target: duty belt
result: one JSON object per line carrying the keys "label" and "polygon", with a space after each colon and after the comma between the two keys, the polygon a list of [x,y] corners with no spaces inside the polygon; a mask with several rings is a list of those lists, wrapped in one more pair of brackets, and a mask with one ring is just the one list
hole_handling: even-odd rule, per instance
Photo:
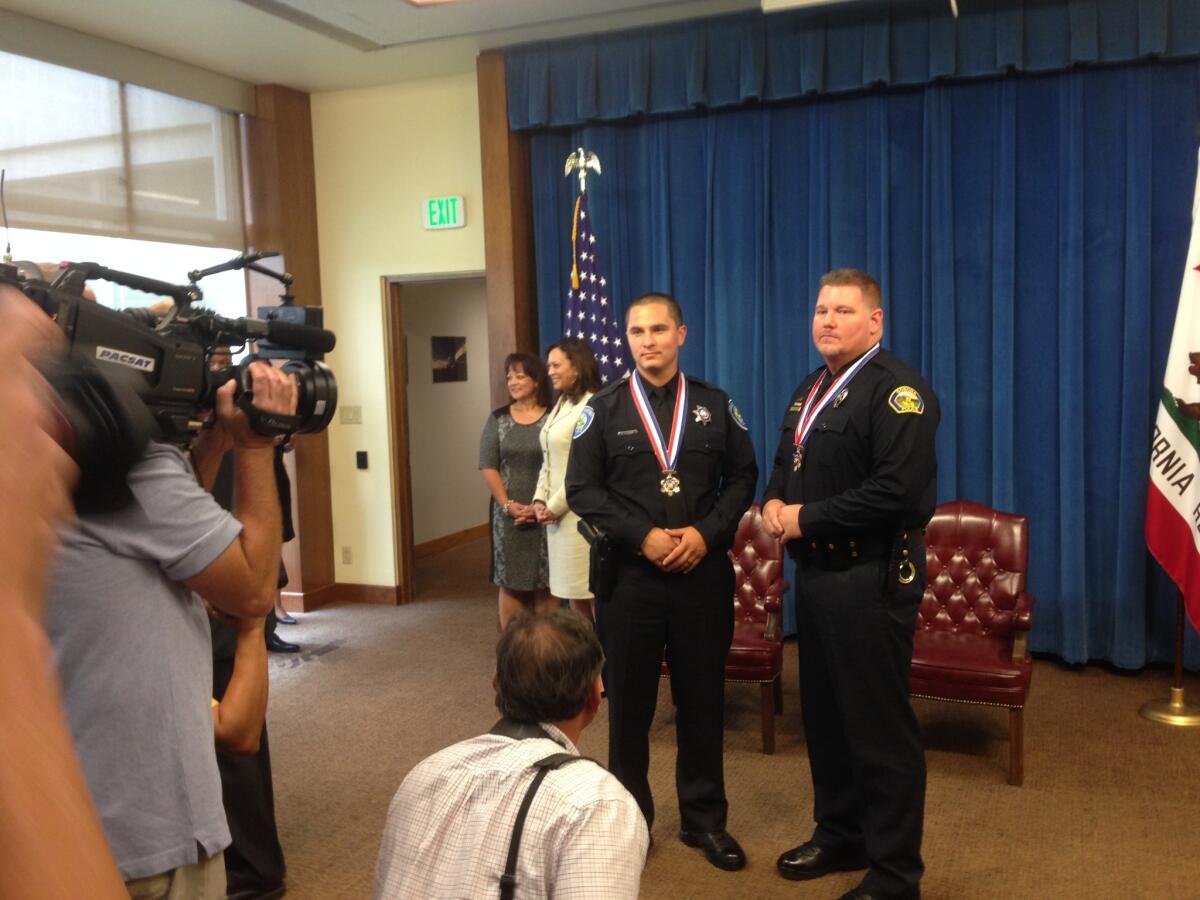
{"label": "duty belt", "polygon": [[820,539],[802,537],[797,541],[789,543],[789,549],[795,548],[795,558],[799,564],[827,570],[843,570],[860,563],[891,557],[895,546],[895,536],[880,534],[866,534],[857,536]]}
{"label": "duty belt", "polygon": [[915,579],[917,571],[909,545],[910,536],[919,538],[924,532],[918,528],[900,530],[893,534],[868,533],[851,537],[842,537],[827,539],[802,538],[788,544],[789,551],[793,549],[794,557],[800,566],[812,566],[825,570],[841,571],[859,564],[887,559],[889,569],[896,572],[896,583],[909,584]]}

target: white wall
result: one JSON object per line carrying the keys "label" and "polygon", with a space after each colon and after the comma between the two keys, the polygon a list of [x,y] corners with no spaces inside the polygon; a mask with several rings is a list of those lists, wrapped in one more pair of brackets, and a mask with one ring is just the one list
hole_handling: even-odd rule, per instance
{"label": "white wall", "polygon": [[[328,326],[338,333],[338,348],[327,358],[339,379],[340,405],[362,406],[362,425],[333,424],[329,431],[336,581],[387,586],[396,584],[389,462],[390,456],[380,277],[411,274],[478,273],[484,269],[481,172],[476,76],[470,73],[376,88],[313,94],[312,105],[322,292]],[[428,233],[421,226],[419,203],[426,198],[458,194],[465,198],[466,228]],[[355,450],[368,450],[371,467],[365,471],[355,469]],[[353,563],[342,564],[341,547],[351,547]]]}
{"label": "white wall", "polygon": [[[481,278],[402,286],[402,318],[408,352],[408,408],[410,467],[412,483],[414,543],[418,544],[487,522],[487,490],[478,471],[479,437],[490,408],[490,370],[485,282]],[[466,336],[467,382],[433,383],[431,341],[432,336]]]}

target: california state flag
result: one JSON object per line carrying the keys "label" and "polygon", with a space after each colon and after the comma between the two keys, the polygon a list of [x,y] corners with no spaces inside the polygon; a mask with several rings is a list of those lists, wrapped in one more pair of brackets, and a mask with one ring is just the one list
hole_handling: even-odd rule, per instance
{"label": "california state flag", "polygon": [[1200,167],[1193,207],[1191,236],[1176,319],[1151,446],[1150,474],[1145,528],[1148,549],[1181,590],[1192,625],[1200,632],[1200,477],[1200,377]]}

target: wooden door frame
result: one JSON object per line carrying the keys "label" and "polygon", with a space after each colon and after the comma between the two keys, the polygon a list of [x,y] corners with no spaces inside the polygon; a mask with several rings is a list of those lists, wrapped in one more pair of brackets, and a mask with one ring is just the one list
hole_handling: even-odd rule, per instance
{"label": "wooden door frame", "polygon": [[485,277],[484,270],[467,270],[458,272],[381,277],[381,297],[384,328],[384,353],[386,372],[388,423],[391,452],[389,461],[392,491],[393,549],[396,578],[396,603],[401,604],[415,600],[412,573],[414,556],[413,511],[407,396],[407,366],[405,338],[402,310],[403,287],[437,282],[481,279]]}
{"label": "wooden door frame", "polygon": [[[294,276],[299,305],[321,306],[321,291],[311,106],[309,94],[278,85],[259,85],[255,90],[257,113],[241,119],[241,167],[245,245],[250,248],[270,249],[283,255],[266,265],[284,267]],[[293,514],[296,539],[284,545],[283,554],[291,580],[283,594],[285,609],[310,611],[336,598],[333,544],[332,494],[328,434],[298,435],[288,465],[292,465]],[[274,279],[246,270],[247,306],[277,305],[280,285]]]}

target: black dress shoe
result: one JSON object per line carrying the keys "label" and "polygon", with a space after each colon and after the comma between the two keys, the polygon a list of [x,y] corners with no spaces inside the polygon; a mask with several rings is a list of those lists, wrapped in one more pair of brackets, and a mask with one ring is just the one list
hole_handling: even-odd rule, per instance
{"label": "black dress shoe", "polygon": [[861,870],[868,867],[868,862],[864,851],[859,848],[825,848],[810,842],[783,853],[777,860],[777,869],[783,877],[792,880],[806,880],[820,877],[832,872]]}
{"label": "black dress shoe", "polygon": [[286,887],[282,884],[269,888],[240,888],[229,892],[226,900],[276,900],[286,894]]}
{"label": "black dress shoe", "polygon": [[284,641],[275,634],[271,633],[266,636],[266,646],[269,652],[284,653],[296,653],[301,649],[300,645]]}
{"label": "black dress shoe", "polygon": [[919,900],[920,896],[919,888],[899,893],[880,893],[859,887],[842,895],[838,900]]}
{"label": "black dress shoe", "polygon": [[726,831],[705,833],[680,830],[679,839],[688,846],[702,848],[709,862],[716,867],[728,871],[735,871],[745,867],[746,859],[744,852],[736,840]]}

